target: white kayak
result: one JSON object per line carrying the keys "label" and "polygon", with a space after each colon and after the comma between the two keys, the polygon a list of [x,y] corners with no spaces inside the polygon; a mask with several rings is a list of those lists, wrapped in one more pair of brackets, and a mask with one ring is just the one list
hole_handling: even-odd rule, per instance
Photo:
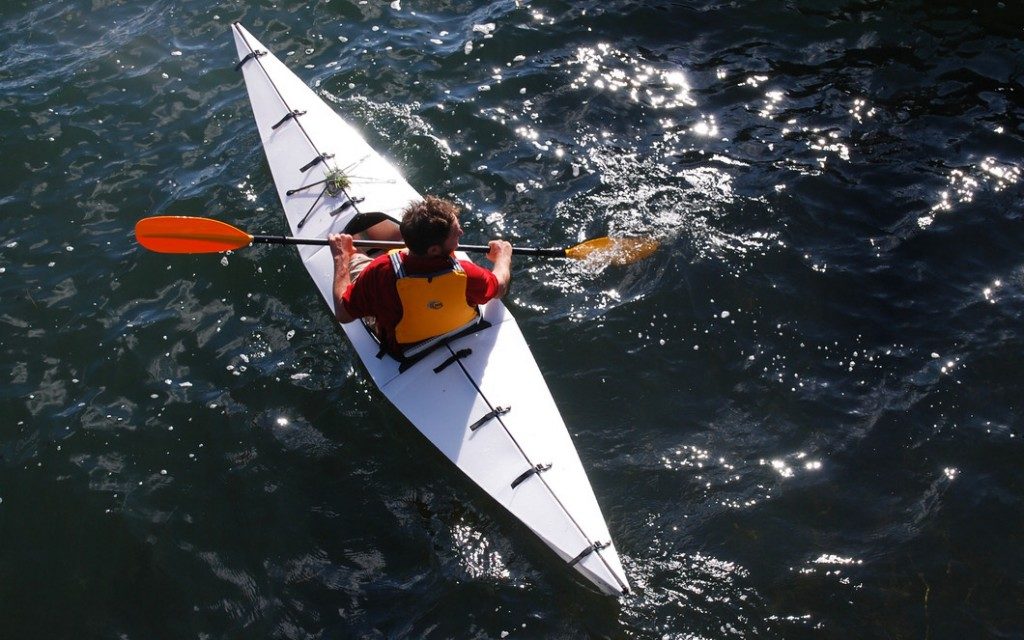
{"label": "white kayak", "polygon": [[[563,560],[608,595],[628,593],[628,581],[578,454],[538,367],[514,318],[500,301],[494,300],[480,308],[486,327],[440,345],[406,368],[388,356],[380,356],[380,344],[361,321],[341,325],[376,385],[404,416],[465,474],[531,530]],[[344,120],[237,22],[233,30],[239,61],[267,160],[293,236],[320,237],[344,230],[359,212],[381,212],[396,220],[408,204],[421,198],[395,167],[370,148],[359,132]],[[300,258],[328,305],[333,309],[333,262],[327,246],[299,246]],[[346,190],[326,189],[325,179],[329,172],[340,170],[352,178]]]}

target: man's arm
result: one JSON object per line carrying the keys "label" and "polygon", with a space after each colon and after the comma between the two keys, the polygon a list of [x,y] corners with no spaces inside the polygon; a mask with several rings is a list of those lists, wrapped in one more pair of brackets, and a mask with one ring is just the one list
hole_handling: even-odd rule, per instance
{"label": "man's arm", "polygon": [[511,272],[510,268],[512,253],[512,246],[509,242],[502,240],[493,240],[489,242],[490,250],[487,255],[486,258],[495,264],[492,268],[492,272],[498,280],[499,290],[496,298],[503,298],[509,291],[511,276]]}
{"label": "man's arm", "polygon": [[354,246],[352,236],[347,234],[330,234],[328,238],[334,264],[334,271],[333,292],[335,315],[337,320],[342,323],[347,323],[356,319],[348,313],[343,300],[343,296],[351,282],[349,266],[351,257],[355,254],[356,250]]}

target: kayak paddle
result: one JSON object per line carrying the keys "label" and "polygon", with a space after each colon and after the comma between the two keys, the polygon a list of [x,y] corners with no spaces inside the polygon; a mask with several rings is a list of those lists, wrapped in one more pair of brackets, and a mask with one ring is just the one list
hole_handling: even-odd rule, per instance
{"label": "kayak paddle", "polygon": [[[209,218],[182,216],[156,216],[142,219],[136,224],[135,232],[138,242],[148,250],[163,253],[214,253],[243,248],[255,243],[299,245],[329,245],[327,238],[307,238],[265,235],[252,235],[229,224]],[[513,247],[513,254],[583,260],[591,256],[599,256],[616,265],[627,265],[647,257],[658,248],[658,242],[652,239],[599,237],[565,248]],[[354,243],[356,247],[375,248],[399,248],[405,246],[403,242],[356,239]],[[486,254],[491,249],[486,245],[460,245],[458,250]]]}

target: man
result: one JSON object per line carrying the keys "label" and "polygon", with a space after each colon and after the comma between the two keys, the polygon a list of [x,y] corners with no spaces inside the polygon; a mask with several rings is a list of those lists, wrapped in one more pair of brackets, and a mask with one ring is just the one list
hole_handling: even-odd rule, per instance
{"label": "man", "polygon": [[328,238],[334,262],[334,279],[333,290],[336,318],[343,323],[366,317],[374,317],[378,336],[388,352],[399,357],[409,347],[427,339],[455,331],[475,320],[478,314],[476,307],[492,299],[503,297],[509,289],[512,248],[508,241],[490,240],[487,257],[494,265],[491,271],[468,261],[455,259],[453,254],[463,233],[458,220],[459,209],[453,202],[428,195],[423,201],[411,204],[404,212],[400,227],[387,220],[370,228],[362,235],[374,239],[402,239],[408,249],[371,258],[355,249],[352,234],[331,234]]}

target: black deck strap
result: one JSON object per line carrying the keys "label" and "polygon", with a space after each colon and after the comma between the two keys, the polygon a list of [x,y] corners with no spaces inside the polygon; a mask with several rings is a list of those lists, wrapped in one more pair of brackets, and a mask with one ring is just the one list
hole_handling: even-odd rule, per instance
{"label": "black deck strap", "polygon": [[300,172],[304,173],[310,169],[318,164],[334,157],[334,154],[321,153],[321,154],[308,163],[304,166],[300,168]]}
{"label": "black deck strap", "polygon": [[592,553],[601,550],[610,546],[610,542],[594,542],[586,548],[572,560],[570,561],[568,566],[573,567]]}
{"label": "black deck strap", "polygon": [[293,189],[287,190],[286,193],[287,196],[291,196],[298,192],[306,190],[311,188],[315,186],[318,186],[326,184],[327,180],[319,181]]}
{"label": "black deck strap", "polygon": [[257,58],[267,54],[267,51],[259,50],[254,50],[242,58],[242,60],[237,63],[235,67],[235,72],[240,71],[245,63],[254,58]]}
{"label": "black deck strap", "polygon": [[472,349],[468,348],[464,348],[456,352],[436,367],[433,370],[435,374],[439,373],[452,364],[459,360],[472,354]]}
{"label": "black deck strap", "polygon": [[[329,216],[333,217],[339,215],[343,213],[354,205],[355,203],[352,199],[347,200],[338,207],[329,212]],[[348,231],[343,229],[342,233],[351,233]]]}
{"label": "black deck strap", "polygon": [[292,110],[278,121],[277,123],[272,126],[272,130],[276,130],[278,128],[290,119],[296,118],[305,114],[307,111],[296,110]]}
{"label": "black deck strap", "polygon": [[313,211],[319,203],[323,196],[326,191],[326,186],[320,193],[310,207],[307,212],[303,217],[297,224],[297,228],[301,229],[307,221],[309,217]]}
{"label": "black deck strap", "polygon": [[507,414],[512,409],[509,407],[504,407],[498,406],[483,416],[469,427],[470,431],[475,431],[497,417]]}
{"label": "black deck strap", "polygon": [[514,489],[519,485],[530,477],[541,472],[547,471],[553,465],[549,464],[538,464],[524,472],[511,483],[511,488]]}
{"label": "black deck strap", "polygon": [[[297,193],[302,191],[307,190],[315,186],[325,185],[331,180],[327,179],[322,180],[307,184],[297,188],[287,190],[286,193],[287,196],[291,196]],[[362,201],[365,198],[354,198],[353,200],[357,203]]]}
{"label": "black deck strap", "polygon": [[[354,196],[356,197],[351,197],[347,200],[339,207],[329,212],[329,215],[333,217],[341,214],[353,206],[364,201],[366,197]],[[343,233],[349,233],[351,232],[345,231]]]}

